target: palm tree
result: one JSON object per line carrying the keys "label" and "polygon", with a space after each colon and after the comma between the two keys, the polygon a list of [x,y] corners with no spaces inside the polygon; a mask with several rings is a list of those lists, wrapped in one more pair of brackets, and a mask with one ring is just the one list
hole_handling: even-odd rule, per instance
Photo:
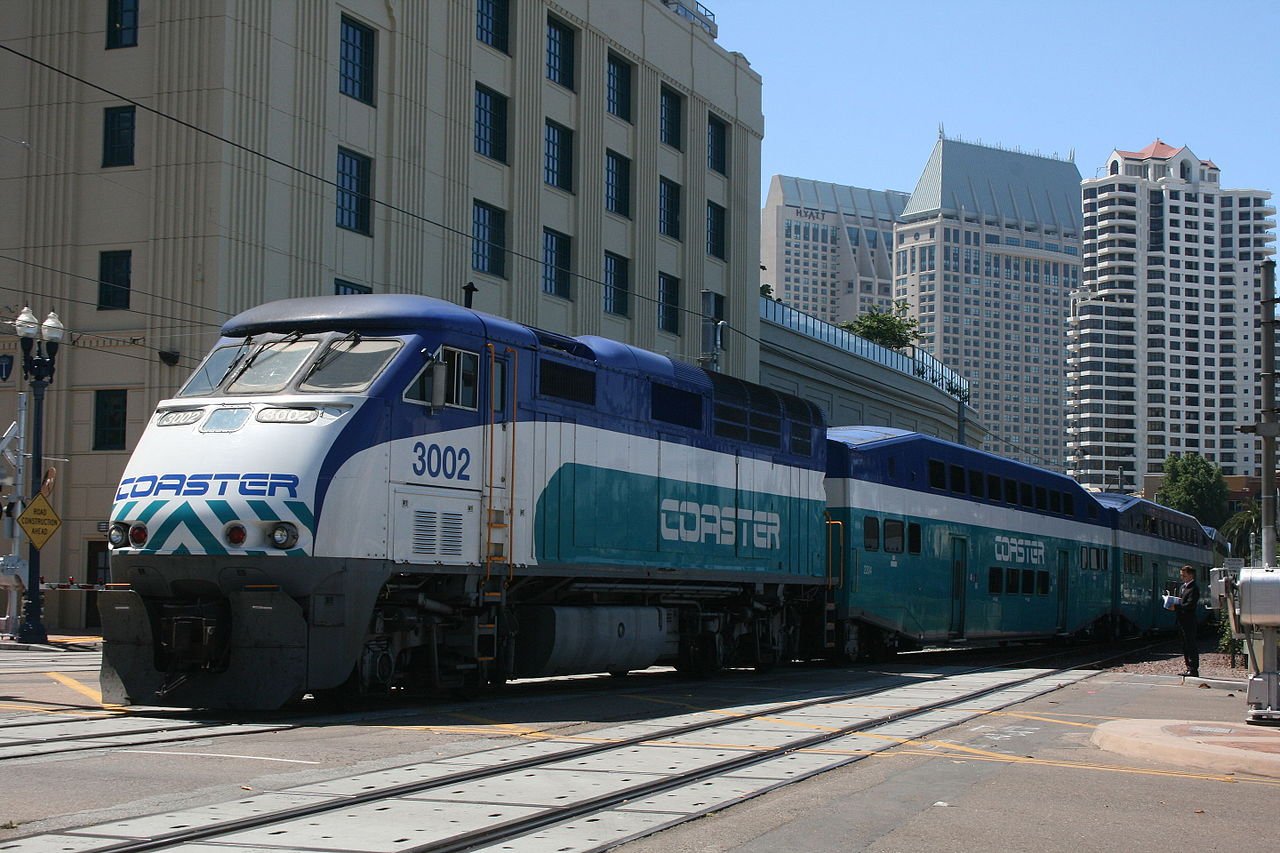
{"label": "palm tree", "polygon": [[1218,531],[1230,543],[1232,556],[1240,557],[1251,553],[1252,536],[1256,530],[1260,532],[1261,518],[1260,508],[1256,502],[1249,500],[1242,509],[1226,521]]}

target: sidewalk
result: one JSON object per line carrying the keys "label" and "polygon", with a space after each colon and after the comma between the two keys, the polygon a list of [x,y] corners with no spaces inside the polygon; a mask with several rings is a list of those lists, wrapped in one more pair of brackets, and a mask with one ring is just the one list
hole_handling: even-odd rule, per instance
{"label": "sidewalk", "polygon": [[93,634],[62,634],[50,633],[46,644],[34,644],[19,642],[13,635],[0,635],[0,650],[85,651],[95,651],[101,648],[102,636]]}

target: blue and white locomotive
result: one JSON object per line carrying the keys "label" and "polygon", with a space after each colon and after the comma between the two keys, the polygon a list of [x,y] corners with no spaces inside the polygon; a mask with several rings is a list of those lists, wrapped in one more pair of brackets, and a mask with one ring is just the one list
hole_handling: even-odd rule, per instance
{"label": "blue and white locomotive", "polygon": [[1144,502],[1100,502],[1067,478],[921,435],[855,428],[826,430],[821,410],[806,401],[603,338],[559,336],[426,297],[369,295],[285,300],[250,309],[224,324],[220,341],[175,397],[159,404],[121,479],[110,518],[112,586],[99,600],[104,633],[103,694],[105,702],[272,709],[310,693],[485,685],[516,677],[626,671],[665,661],[695,672],[824,655],[850,657],[946,639],[1024,639],[1159,624],[1157,587],[1175,564],[1207,565],[1211,558],[1194,520]]}

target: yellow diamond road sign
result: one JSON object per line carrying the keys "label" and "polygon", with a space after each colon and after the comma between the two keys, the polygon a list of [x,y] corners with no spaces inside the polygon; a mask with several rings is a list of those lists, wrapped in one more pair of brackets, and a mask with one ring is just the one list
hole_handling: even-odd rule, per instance
{"label": "yellow diamond road sign", "polygon": [[26,508],[19,516],[17,521],[32,543],[37,549],[41,549],[54,534],[61,525],[61,519],[43,494],[37,493]]}

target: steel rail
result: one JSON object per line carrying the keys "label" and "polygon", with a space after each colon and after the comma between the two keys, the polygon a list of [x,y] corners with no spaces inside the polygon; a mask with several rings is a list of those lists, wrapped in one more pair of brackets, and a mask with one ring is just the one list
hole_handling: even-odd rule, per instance
{"label": "steel rail", "polygon": [[[838,703],[874,695],[887,688],[880,685],[815,698],[781,703],[726,719],[703,720],[605,743],[572,748],[554,754],[533,756],[487,767],[479,767],[446,776],[378,788],[309,805],[291,807],[263,814],[88,849],[95,853],[147,853],[176,845],[206,840],[381,801],[389,800],[598,754],[824,704]],[[633,787],[537,815],[413,848],[414,853],[450,853],[501,841],[648,794],[660,792],[819,745],[859,731],[916,716],[1038,680],[1053,678],[1072,670],[1098,665],[1099,659],[1052,670],[865,721],[790,744],[719,763],[679,777]],[[1032,662],[979,667],[917,680],[911,686]]]}

